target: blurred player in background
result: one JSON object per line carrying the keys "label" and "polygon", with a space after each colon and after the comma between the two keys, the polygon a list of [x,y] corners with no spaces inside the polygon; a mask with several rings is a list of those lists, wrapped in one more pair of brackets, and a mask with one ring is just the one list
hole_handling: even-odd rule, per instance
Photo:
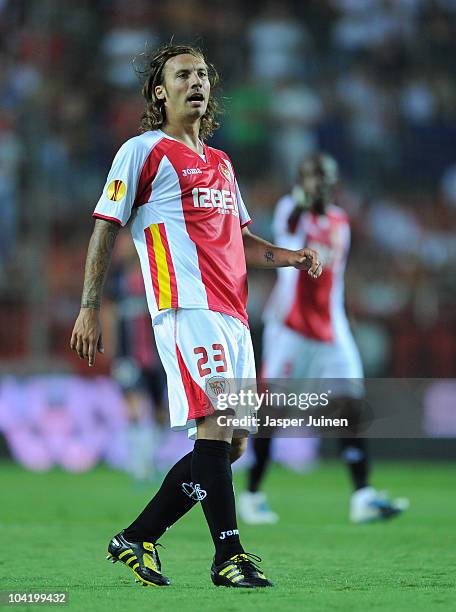
{"label": "blurred player in background", "polygon": [[[350,228],[347,214],[333,203],[333,191],[338,179],[338,165],[334,158],[324,153],[318,153],[305,158],[300,167],[298,183],[290,194],[285,196],[278,202],[273,223],[274,238],[277,243],[292,249],[307,247],[318,250],[321,256],[324,269],[318,282],[297,270],[286,268],[278,270],[278,279],[265,310],[264,321],[262,379],[332,379],[333,407],[337,406],[338,414],[349,416],[352,437],[339,438],[342,457],[350,472],[353,488],[350,505],[350,520],[356,523],[388,518],[400,513],[407,505],[406,499],[391,501],[370,486],[367,441],[357,436],[362,415],[363,369],[359,353],[351,333],[344,306],[344,275],[350,242]],[[257,437],[253,440],[254,462],[248,473],[248,489],[240,495],[239,509],[241,518],[248,524],[275,523],[279,516],[269,508],[265,494],[260,490],[271,456],[271,438]]]}
{"label": "blurred player in background", "polygon": [[165,401],[166,376],[157,351],[150,323],[150,317],[145,296],[144,284],[135,248],[130,235],[122,233],[117,241],[108,285],[107,296],[108,300],[103,311],[104,328],[109,330],[109,352],[112,357],[111,374],[121,388],[126,402],[128,422],[128,469],[134,479],[139,482],[152,479],[155,471],[154,454],[160,443],[163,427],[167,420]]}
{"label": "blurred player in background", "polygon": [[166,531],[200,501],[214,543],[215,555],[211,570],[214,585],[238,588],[268,587],[272,585],[258,567],[259,558],[244,551],[237,526],[231,464],[245,449],[245,437],[237,437],[231,426],[220,427],[215,408],[207,396],[211,389],[228,384],[227,380],[256,378],[253,350],[246,314],[247,292],[246,264],[266,268],[290,266],[305,270],[315,278],[321,275],[321,265],[312,249],[291,250],[277,247],[251,234],[247,229],[250,219],[239,190],[231,162],[225,153],[207,146],[203,141],[217,128],[217,106],[211,90],[217,81],[217,73],[199,50],[189,46],[165,45],[151,56],[143,91],[146,102],[140,134],[124,143],[116,155],[94,214],[96,220],[87,255],[81,309],[75,324],[70,343],[70,347],[93,366],[97,349],[103,352],[99,314],[103,289],[113,247],[120,227],[129,223],[140,261],[158,350],[167,374],[171,428],[186,429],[195,440],[194,449],[171,468],[157,493],[133,523],[112,538],[108,546],[108,556],[113,562],[120,561],[132,570],[137,580],[146,585],[167,586],[171,582],[162,573],[156,543]]}

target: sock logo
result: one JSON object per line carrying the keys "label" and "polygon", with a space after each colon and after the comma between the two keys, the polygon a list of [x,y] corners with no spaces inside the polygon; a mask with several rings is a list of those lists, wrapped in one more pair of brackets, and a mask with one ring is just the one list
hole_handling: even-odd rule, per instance
{"label": "sock logo", "polygon": [[192,484],[194,482],[188,483],[183,482],[182,485],[182,489],[185,494],[192,499],[196,501],[200,501],[204,500],[207,495],[207,492],[201,488],[199,483]]}
{"label": "sock logo", "polygon": [[219,539],[223,540],[227,537],[237,535],[239,535],[239,530],[237,529],[232,529],[234,530],[222,531],[220,537],[219,535]]}

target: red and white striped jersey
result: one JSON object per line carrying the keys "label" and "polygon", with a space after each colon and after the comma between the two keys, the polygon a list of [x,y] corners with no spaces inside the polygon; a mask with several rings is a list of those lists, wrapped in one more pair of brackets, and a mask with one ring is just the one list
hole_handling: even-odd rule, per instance
{"label": "red and white striped jersey", "polygon": [[323,342],[337,342],[344,334],[350,333],[344,307],[344,274],[350,242],[350,229],[347,214],[339,207],[331,205],[325,215],[319,216],[309,211],[302,213],[295,227],[290,227],[289,220],[295,205],[291,196],[287,195],[279,200],[275,213],[273,226],[275,242],[280,246],[295,250],[308,247],[317,251],[324,270],[318,279],[311,278],[306,271],[300,271],[293,268],[279,268],[277,281],[266,307],[264,314],[265,321],[275,320],[282,323],[306,337]]}
{"label": "red and white striped jersey", "polygon": [[141,264],[149,309],[153,322],[161,312],[171,308],[202,308],[224,313],[237,318],[247,325],[247,274],[241,229],[251,221],[242,199],[230,160],[225,153],[204,145],[204,158],[184,144],[159,130],[146,132],[125,142],[116,154],[102,194],[93,214],[96,217],[117,221],[123,227],[128,221]]}

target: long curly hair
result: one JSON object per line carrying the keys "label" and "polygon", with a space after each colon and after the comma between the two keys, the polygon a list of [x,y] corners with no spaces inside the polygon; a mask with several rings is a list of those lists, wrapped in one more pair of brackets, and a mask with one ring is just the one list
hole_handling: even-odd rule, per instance
{"label": "long curly hair", "polygon": [[211,88],[211,92],[206,111],[201,119],[199,136],[203,140],[211,136],[220,125],[216,117],[221,114],[219,102],[213,95],[213,91],[219,82],[219,76],[214,66],[205,59],[203,51],[199,47],[188,45],[180,45],[169,43],[162,46],[150,55],[145,57],[146,63],[146,69],[139,71],[145,80],[142,90],[146,103],[146,107],[142,116],[139,129],[141,133],[151,130],[159,129],[166,123],[166,113],[164,100],[157,99],[155,92],[155,87],[163,84],[163,69],[168,60],[178,55],[189,54],[203,60],[208,68],[208,76]]}

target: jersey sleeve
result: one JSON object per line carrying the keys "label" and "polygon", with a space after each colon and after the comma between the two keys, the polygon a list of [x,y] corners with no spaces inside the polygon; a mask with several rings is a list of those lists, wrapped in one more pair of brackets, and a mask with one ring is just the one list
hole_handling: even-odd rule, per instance
{"label": "jersey sleeve", "polygon": [[121,146],[114,159],[110,170],[102,193],[93,213],[94,217],[115,221],[123,227],[128,222],[134,204],[139,177],[144,159],[144,152],[142,147],[138,143],[137,138],[132,138]]}
{"label": "jersey sleeve", "polygon": [[344,258],[347,259],[350,248],[351,240],[351,230],[350,223],[348,217],[346,217],[344,222],[341,228],[341,240],[344,254]]}
{"label": "jersey sleeve", "polygon": [[241,228],[242,228],[250,224],[252,221],[242,197],[238,184],[235,178],[236,197],[238,205],[239,215]]}
{"label": "jersey sleeve", "polygon": [[229,158],[223,156],[223,160],[227,165],[229,170],[234,180],[236,196],[237,205],[238,205],[239,216],[241,228],[243,228],[253,222],[252,221],[242,197],[237,180],[232,162]]}

